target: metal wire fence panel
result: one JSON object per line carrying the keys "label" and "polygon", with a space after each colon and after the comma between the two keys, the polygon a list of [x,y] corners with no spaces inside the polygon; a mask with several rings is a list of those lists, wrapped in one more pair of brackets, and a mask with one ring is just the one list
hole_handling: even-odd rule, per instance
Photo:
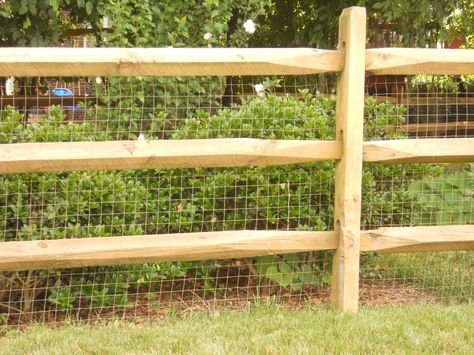
{"label": "metal wire fence panel", "polygon": [[74,270],[53,270],[7,273],[3,273],[1,277],[2,290],[0,301],[4,321],[14,325],[36,321],[54,323],[62,323],[69,320],[82,321],[119,319],[141,320],[157,318],[167,313],[174,312],[181,314],[191,313],[197,310],[214,310],[224,306],[234,308],[244,308],[252,306],[256,302],[276,302],[295,307],[310,303],[318,304],[326,301],[328,297],[328,284],[330,279],[328,267],[328,255],[317,253],[306,253],[302,254],[290,254],[278,257],[262,257],[254,259],[232,260],[214,260],[200,263],[190,262],[166,263],[155,264],[151,263],[127,266],[87,268]]}
{"label": "metal wire fence panel", "polygon": [[367,187],[373,182],[379,187],[378,191],[364,190],[366,204],[363,205],[363,224],[365,229],[373,229],[381,227],[412,226],[435,226],[459,224],[472,224],[474,220],[474,167],[472,163],[459,163],[455,164],[366,164],[365,169],[367,173]]}
{"label": "metal wire fence panel", "polygon": [[[144,140],[170,139],[225,138],[331,139],[329,132],[321,132],[318,128],[320,121],[331,120],[326,109],[320,110],[318,104],[332,106],[332,101],[321,95],[311,96],[317,93],[331,94],[330,83],[334,80],[332,75],[318,76],[259,78],[255,77],[229,77],[159,78],[155,77],[111,78],[60,78],[56,80],[25,78],[15,78],[16,88],[9,95],[0,95],[0,106],[4,128],[2,130],[2,143],[61,141]],[[332,122],[323,122],[326,129],[330,128]],[[307,100],[315,100],[311,105]]]}
{"label": "metal wire fence panel", "polygon": [[[466,138],[474,136],[474,122],[472,118],[474,113],[474,75],[445,76],[423,75],[412,76],[394,75],[383,75],[379,76],[367,76],[366,94],[373,98],[376,102],[393,104],[399,107],[398,114],[388,111],[383,115],[378,115],[377,119],[385,121],[393,135],[397,130],[401,138]],[[366,138],[371,140],[370,131],[366,130]],[[389,135],[381,139],[391,139]]]}
{"label": "metal wire fence panel", "polygon": [[[474,224],[474,164],[470,162],[463,163],[389,164],[364,163],[365,176],[362,223],[364,229],[375,229],[383,227],[470,225]],[[474,120],[474,100],[472,76],[384,76],[368,76],[367,83],[368,106],[366,104],[365,140],[410,139],[435,138],[448,142],[452,138],[469,138],[473,136]],[[369,293],[382,291],[379,303],[398,304],[413,302],[472,302],[474,295],[474,255],[472,251],[434,252],[391,254],[363,253],[361,267],[362,303]],[[369,105],[377,103],[388,106],[384,113],[372,113]],[[380,135],[370,125],[375,121],[382,122],[386,128]],[[379,186],[378,191],[370,190],[371,183]]]}
{"label": "metal wire fence panel", "polygon": [[[161,169],[126,171],[86,171],[49,173],[7,174],[0,177],[1,242],[18,241],[239,230],[331,230],[333,226],[333,193],[334,161],[268,167]],[[310,139],[333,140],[335,101],[331,87],[334,76],[261,78],[253,77],[171,78],[60,78],[50,81],[28,78],[15,78],[16,85],[13,94],[0,96],[1,115],[0,132],[2,143],[56,142],[122,140],[169,140],[215,138]],[[0,310],[4,323],[15,324],[33,321],[62,322],[68,319],[81,320],[122,318],[133,319],[149,319],[174,309],[183,313],[198,308],[212,309],[217,306],[245,307],[260,300],[283,302],[292,306],[326,300],[328,292],[330,252],[314,252],[221,261],[158,263],[59,270],[3,272],[1,277]]]}
{"label": "metal wire fence panel", "polygon": [[89,172],[7,175],[0,178],[2,241],[75,238],[235,230],[330,230],[332,226],[332,212],[334,162],[324,162],[274,167],[203,169],[184,169],[95,172]]}
{"label": "metal wire fence panel", "polygon": [[[450,251],[448,252],[433,252],[398,254],[365,254],[361,257],[365,260],[361,269],[361,301],[372,300],[371,304],[379,304],[436,303],[459,303],[472,302],[474,298],[474,251]],[[375,302],[373,297],[376,293],[378,296]]]}
{"label": "metal wire fence panel", "polygon": [[[261,167],[127,170],[8,174],[0,176],[0,242],[238,230],[303,230],[326,231],[333,229],[334,181],[335,161]],[[335,107],[334,75],[295,77],[113,78],[58,78],[50,81],[34,78],[16,78],[12,92],[0,94],[0,143],[171,140],[215,138],[252,138],[292,140],[334,140]],[[191,312],[196,309],[212,310],[220,306],[247,307],[256,302],[280,302],[293,307],[307,303],[328,303],[332,252],[312,252],[241,259],[155,263],[75,269],[4,272],[0,275],[0,318],[3,323],[18,324],[34,321],[61,323],[68,320],[89,321],[96,319],[151,319],[168,312]],[[440,164],[385,164],[365,163],[363,172],[362,229],[369,230],[385,227],[416,226],[470,225],[473,221],[474,167],[472,163]],[[368,78],[364,128],[366,141],[436,137],[470,137],[471,102],[469,80],[462,87],[457,78],[429,79],[384,76]],[[364,253],[361,262],[361,300],[363,304],[422,302],[465,302],[473,299],[473,254],[468,252],[389,254]]]}

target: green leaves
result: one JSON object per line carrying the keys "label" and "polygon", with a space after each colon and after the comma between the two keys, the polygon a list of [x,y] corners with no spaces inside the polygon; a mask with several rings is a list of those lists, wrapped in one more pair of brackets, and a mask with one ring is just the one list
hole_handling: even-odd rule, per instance
{"label": "green leaves", "polygon": [[309,263],[306,254],[287,254],[282,256],[265,256],[256,258],[255,267],[256,272],[261,276],[284,288],[290,287],[294,291],[300,290],[303,285],[317,285],[327,281],[328,279],[327,275],[321,271],[316,263]]}
{"label": "green leaves", "polygon": [[71,294],[71,290],[68,288],[61,288],[59,282],[55,288],[51,289],[50,294],[48,298],[48,301],[53,304],[57,305],[60,310],[68,310],[73,308],[76,297]]}
{"label": "green leaves", "polygon": [[454,166],[455,171],[445,170],[444,174],[434,178],[426,176],[419,180],[411,183],[408,188],[409,192],[417,194],[425,207],[424,211],[416,216],[416,223],[421,224],[435,224],[439,225],[456,224],[468,224],[472,223],[474,216],[473,202],[474,198],[474,174],[472,164],[458,167]]}
{"label": "green leaves", "polygon": [[93,10],[93,1],[90,0],[86,2],[85,7],[86,13],[89,15],[91,15]]}

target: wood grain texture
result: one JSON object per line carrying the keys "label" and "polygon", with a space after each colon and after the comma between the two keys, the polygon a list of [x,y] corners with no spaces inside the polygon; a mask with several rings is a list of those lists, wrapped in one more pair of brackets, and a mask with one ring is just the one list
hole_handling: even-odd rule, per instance
{"label": "wood grain texture", "polygon": [[279,231],[247,231],[210,232],[179,234],[74,239],[7,242],[0,243],[0,271],[16,271],[25,270],[110,265],[150,262],[221,259],[249,257],[320,250],[334,249],[337,245],[337,238],[335,232]]}
{"label": "wood grain texture", "polygon": [[453,162],[465,162],[474,161],[474,138],[451,138],[447,139],[415,139],[393,140],[365,142],[364,147],[363,159],[367,162],[392,163],[397,163],[401,162],[410,163],[430,163]]}
{"label": "wood grain texture", "polygon": [[398,75],[402,74],[407,75],[425,74],[452,75],[474,74],[474,49],[436,49],[414,48],[379,48],[377,49],[368,49],[366,53],[366,70],[372,74],[383,75],[381,74]]}
{"label": "wood grain texture", "polygon": [[470,250],[474,249],[474,225],[453,225],[451,226],[431,226],[409,227],[399,227],[383,228],[361,232],[361,251],[367,251],[390,252],[426,252],[437,251],[460,250]]}
{"label": "wood grain texture", "polygon": [[20,143],[0,145],[0,173],[53,172],[85,170],[116,170],[168,168],[217,167],[256,166],[264,166],[337,159],[341,157],[341,143],[333,141],[295,140],[267,140],[240,138],[231,138],[227,139],[177,140],[133,141],[79,142],[45,143]]}
{"label": "wood grain texture", "polygon": [[340,71],[343,66],[343,55],[336,51],[305,48],[269,48],[265,49],[255,48],[18,48],[14,48],[0,48],[0,76],[134,76],[141,75],[170,76],[246,75],[297,75],[336,71]]}
{"label": "wood grain texture", "polygon": [[365,8],[359,7],[352,7],[344,10],[340,18],[339,27],[339,48],[343,48],[345,55],[345,66],[338,78],[337,87],[336,110],[336,140],[342,141],[342,159],[336,163],[335,190],[335,203],[334,220],[335,230],[339,236],[339,244],[333,259],[333,265],[331,291],[331,301],[334,307],[345,312],[354,313],[358,311],[359,287],[360,227],[361,211],[362,163],[363,133],[365,61],[366,15]]}

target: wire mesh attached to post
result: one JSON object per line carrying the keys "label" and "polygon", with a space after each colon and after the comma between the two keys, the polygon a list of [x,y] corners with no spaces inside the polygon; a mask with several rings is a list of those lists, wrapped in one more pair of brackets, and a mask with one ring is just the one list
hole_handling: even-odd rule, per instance
{"label": "wire mesh attached to post", "polygon": [[[461,163],[387,164],[365,163],[364,193],[366,202],[363,206],[362,223],[364,229],[375,229],[383,227],[417,226],[473,225],[474,220],[474,163],[465,162]],[[474,131],[474,96],[472,76],[439,76],[429,75],[407,76],[384,76],[368,76],[366,88],[367,92],[365,134],[365,140],[412,139],[437,138],[440,142],[455,138],[472,138]],[[471,302],[474,298],[474,255],[472,251],[438,251],[434,248],[432,252],[400,254],[366,253],[363,257],[361,274],[363,288],[368,287],[361,295],[362,302],[376,293],[380,293],[379,303],[400,304],[418,302]],[[376,113],[371,109],[375,105],[385,105],[386,109]],[[374,185],[382,187],[378,192],[373,189]],[[385,127],[381,130],[374,128],[381,124]]]}

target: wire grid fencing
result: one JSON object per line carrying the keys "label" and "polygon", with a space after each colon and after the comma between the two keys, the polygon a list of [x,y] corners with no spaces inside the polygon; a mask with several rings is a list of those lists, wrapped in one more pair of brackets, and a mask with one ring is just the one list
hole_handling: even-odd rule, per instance
{"label": "wire grid fencing", "polygon": [[[333,230],[334,161],[273,167],[214,168],[19,174],[0,176],[1,241],[95,237],[236,230]],[[334,75],[297,77],[109,78],[58,78],[54,79],[16,78],[13,95],[1,95],[1,143],[79,141],[221,138],[304,139],[334,140],[335,104]],[[154,318],[168,312],[191,312],[197,309],[212,310],[220,306],[243,308],[258,302],[280,302],[291,307],[328,302],[331,270],[332,252],[315,252],[265,257],[195,262],[174,262],[72,269],[5,272],[0,275],[0,313],[4,324],[20,324],[34,321],[58,323],[71,319],[78,321],[121,318],[138,320]],[[392,226],[467,224],[472,220],[471,196],[467,195],[473,182],[470,164],[459,165],[401,164],[392,165],[366,164],[364,171],[362,224],[364,229]],[[402,303],[425,301],[465,301],[473,298],[472,252],[412,254],[363,254],[361,268],[361,299],[363,304]],[[365,135],[367,140],[417,138],[409,128],[432,122],[441,125],[442,117],[432,115],[433,110],[412,104],[407,98],[426,96],[419,84],[408,85],[409,79],[367,78],[367,96],[365,110]],[[457,120],[469,119],[467,102],[465,109],[456,103]],[[462,182],[457,190],[447,187],[452,174]],[[452,192],[462,195],[463,211],[452,217],[459,200]],[[435,92],[432,96],[435,108],[441,93]],[[435,205],[434,198],[446,208]],[[384,87],[399,93],[386,92]]]}
{"label": "wire grid fencing", "polygon": [[[271,167],[166,169],[3,175],[1,179],[0,204],[2,230],[1,241],[9,241],[240,230],[331,230],[333,221],[334,162]],[[14,78],[18,85],[12,95],[4,95],[0,100],[2,106],[1,143],[79,141],[223,138],[333,139],[335,99],[331,90],[334,77],[321,75],[304,77],[142,78],[58,78],[50,81],[28,78]],[[198,308],[209,309],[219,305],[242,307],[259,300],[278,300],[294,305],[325,300],[330,276],[330,253],[306,253],[239,260],[211,260],[200,262],[151,263],[136,265],[59,270],[44,270],[1,273],[0,311],[4,323],[19,324],[31,321],[61,322],[67,319],[83,320],[121,318],[148,319],[170,310],[184,312]]]}
{"label": "wire grid fencing", "polygon": [[[374,184],[381,187],[378,192],[362,189],[366,195],[362,213],[362,224],[365,229],[376,229],[382,227],[415,226],[466,225],[474,223],[474,163],[452,163],[448,164],[365,164],[364,186]],[[373,101],[392,108],[394,104],[400,109],[396,113],[390,110],[366,116],[365,140],[374,140],[373,133],[368,124],[368,120],[381,120],[388,130],[374,139],[403,139],[432,138],[445,139],[474,137],[474,76],[437,76],[419,75],[410,77],[398,76],[373,76],[367,78],[366,91]],[[447,252],[436,252],[385,254],[366,253],[361,264],[361,301],[375,292],[381,293],[377,303],[436,302],[472,302],[474,298],[474,251],[451,251]]]}

